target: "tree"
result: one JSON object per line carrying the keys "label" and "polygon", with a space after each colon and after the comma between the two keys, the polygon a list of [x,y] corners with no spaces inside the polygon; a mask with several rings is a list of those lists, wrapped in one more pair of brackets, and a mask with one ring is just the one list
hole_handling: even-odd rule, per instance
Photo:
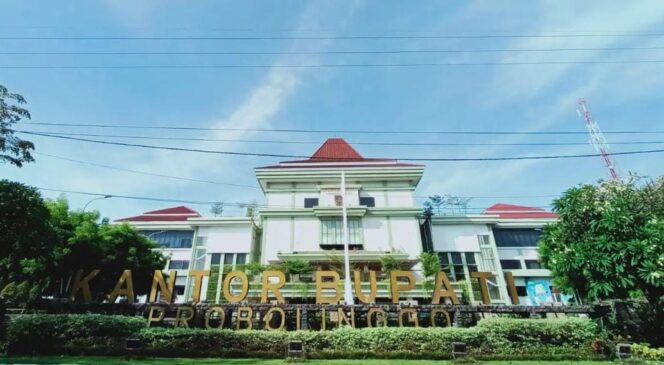
{"label": "tree", "polygon": [[652,311],[647,317],[653,328],[664,328],[664,306],[661,299],[664,294],[664,176],[655,181],[644,184],[615,182],[604,182],[598,186],[584,185],[570,189],[553,202],[554,211],[561,215],[557,222],[546,226],[539,244],[539,251],[542,263],[550,270],[557,286],[566,291],[588,300],[643,298],[647,300]]}
{"label": "tree", "polygon": [[664,294],[664,176],[657,181],[640,186],[635,183],[605,182],[598,186],[584,185],[570,189],[553,202],[554,211],[561,215],[558,222],[545,227],[540,243],[539,250],[543,264],[550,269],[558,286],[588,299],[627,298],[640,294],[655,306]]}
{"label": "tree", "polygon": [[67,199],[60,198],[52,201],[46,201],[51,214],[51,222],[57,233],[57,242],[54,255],[55,274],[61,280],[53,288],[54,294],[65,295],[76,270],[81,269],[87,272],[96,269],[102,270],[93,280],[91,287],[93,296],[97,300],[102,300],[114,286],[123,270],[131,269],[135,295],[145,294],[149,291],[154,270],[162,270],[165,264],[165,257],[159,252],[153,249],[157,247],[152,241],[126,224],[118,225],[109,224],[108,219],[99,220],[99,212],[70,211]]}
{"label": "tree", "polygon": [[220,216],[221,216],[224,210],[224,203],[222,202],[216,202],[211,205],[210,211],[215,217]]}
{"label": "tree", "polygon": [[10,93],[6,87],[0,84],[0,161],[9,163],[22,168],[23,163],[35,161],[29,151],[34,150],[34,144],[29,141],[21,139],[15,136],[15,132],[11,127],[24,118],[30,119],[30,113],[19,105],[27,103],[24,97],[15,93]]}
{"label": "tree", "polygon": [[53,255],[55,233],[49,223],[50,216],[49,211],[37,189],[19,183],[6,180],[0,180],[0,291],[9,285],[15,288],[29,286],[28,291],[34,286],[41,288],[48,283]]}
{"label": "tree", "polygon": [[439,258],[437,254],[432,252],[423,252],[418,256],[418,260],[422,267],[422,274],[423,278],[422,285],[423,290],[427,293],[427,296],[430,296],[433,290],[434,286],[434,281],[435,277],[441,269],[441,266]]}

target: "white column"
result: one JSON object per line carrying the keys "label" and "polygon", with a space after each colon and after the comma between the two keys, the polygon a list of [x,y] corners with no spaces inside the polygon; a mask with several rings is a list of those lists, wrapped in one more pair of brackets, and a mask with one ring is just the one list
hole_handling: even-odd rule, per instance
{"label": "white column", "polygon": [[349,245],[349,234],[347,217],[346,196],[345,173],[342,169],[341,176],[341,183],[342,205],[343,233],[344,257],[345,270],[344,289],[344,300],[346,305],[350,305],[354,304],[350,274]]}

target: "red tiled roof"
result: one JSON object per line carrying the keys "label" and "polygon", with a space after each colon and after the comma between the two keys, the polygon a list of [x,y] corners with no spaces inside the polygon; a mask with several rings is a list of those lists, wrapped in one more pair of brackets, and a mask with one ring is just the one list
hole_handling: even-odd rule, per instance
{"label": "red tiled roof", "polygon": [[323,162],[336,161],[363,161],[364,159],[344,138],[328,138],[310,158],[309,161],[319,161]]}
{"label": "red tiled roof", "polygon": [[482,214],[494,214],[502,218],[526,219],[535,218],[558,218],[558,214],[550,212],[540,208],[539,208],[502,203],[497,203],[486,209]]}
{"label": "red tiled roof", "polygon": [[119,222],[151,222],[149,221],[160,222],[186,221],[190,218],[202,217],[197,211],[185,206],[179,206],[170,208],[146,212],[138,216],[129,217],[115,220]]}
{"label": "red tiled roof", "polygon": [[179,206],[175,207],[169,208],[164,209],[151,211],[143,213],[145,215],[149,215],[170,214],[193,214],[198,215],[200,214],[196,211],[188,207],[184,206]]}
{"label": "red tiled roof", "polygon": [[286,161],[282,162],[278,165],[265,166],[260,168],[291,168],[306,167],[301,165],[304,164],[338,163],[323,166],[326,167],[342,167],[341,163],[353,163],[352,167],[363,167],[376,166],[376,163],[382,163],[388,166],[421,166],[421,165],[406,163],[399,163],[396,159],[374,158],[365,158],[356,150],[343,138],[328,138],[312,155],[309,159],[304,160]]}

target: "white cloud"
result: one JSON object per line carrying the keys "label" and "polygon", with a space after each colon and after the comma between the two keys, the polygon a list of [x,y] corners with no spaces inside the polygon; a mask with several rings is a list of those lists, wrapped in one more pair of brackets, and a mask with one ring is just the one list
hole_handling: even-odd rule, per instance
{"label": "white cloud", "polygon": [[[578,7],[576,2],[564,7],[557,1],[549,1],[537,15],[538,25],[536,29],[528,30],[528,34],[551,34],[551,29],[588,29],[577,33],[601,33],[610,23],[610,28],[618,31],[623,30],[628,33],[647,32],[650,27],[664,23],[664,3],[660,2],[634,1],[627,4],[623,2],[605,2],[602,6]],[[616,67],[603,65],[582,65],[566,64],[558,65],[509,66],[498,69],[485,93],[491,97],[484,98],[492,105],[528,99],[539,95],[548,90],[571,71],[583,68],[583,77],[587,79],[593,78],[593,74]],[[514,49],[558,48],[582,47],[597,48],[624,45],[634,45],[640,38],[608,36],[604,37],[570,38],[522,38],[504,45],[505,48]],[[608,54],[603,51],[584,51],[582,52],[547,53],[532,53],[504,56],[499,60],[503,62],[550,60],[575,61],[605,60],[608,55],[620,59],[623,55],[615,52]]]}
{"label": "white cloud", "polygon": [[[310,71],[292,68],[273,68],[268,70],[265,76],[229,114],[207,123],[192,122],[193,125],[215,128],[252,129],[273,128],[273,120],[284,108],[303,82]],[[169,151],[150,151],[132,150],[136,155],[140,154],[141,158],[135,158],[124,166],[130,169],[168,173],[176,170],[178,175],[232,182],[240,175],[252,169],[252,158],[199,154]],[[66,176],[69,188],[90,191],[107,191],[138,195],[149,193],[153,196],[167,196],[154,190],[170,192],[176,191],[183,196],[168,196],[173,198],[191,199],[194,188],[200,186],[167,179],[155,180],[148,177],[111,172],[103,175],[95,175],[83,172],[90,170],[85,170],[78,176]],[[332,3],[321,6],[317,3],[309,6],[302,12],[296,29],[310,29],[333,11],[339,13]],[[247,201],[251,196],[258,198],[258,191],[239,192],[236,188],[230,193],[219,187],[215,196],[200,197],[201,200]],[[204,142],[192,142],[182,147],[235,151],[242,151],[246,147],[244,143],[232,142],[216,142],[213,148]],[[233,140],[246,138],[256,133],[249,131],[213,131],[206,137]],[[358,2],[353,2],[352,6],[343,8],[339,17],[339,27],[342,28],[352,17],[357,7]],[[321,50],[329,46],[330,41],[317,43],[317,49]],[[303,63],[316,61],[315,55],[303,61]],[[293,41],[289,48],[298,48],[298,41]],[[273,64],[278,64],[281,60],[276,60]],[[200,212],[205,213],[206,209],[202,208]]]}

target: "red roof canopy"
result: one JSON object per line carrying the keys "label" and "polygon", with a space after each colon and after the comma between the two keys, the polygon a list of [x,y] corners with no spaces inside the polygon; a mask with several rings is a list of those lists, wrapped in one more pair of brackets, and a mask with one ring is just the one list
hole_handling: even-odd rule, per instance
{"label": "red roof canopy", "polygon": [[190,218],[202,217],[197,211],[185,206],[174,207],[146,212],[138,216],[129,217],[116,220],[116,221],[121,222],[125,221],[128,222],[149,222],[147,221],[162,222],[186,221]]}
{"label": "red roof canopy", "polygon": [[360,161],[364,160],[363,156],[359,153],[343,138],[328,138],[310,158],[309,161]]}
{"label": "red roof canopy", "polygon": [[[386,163],[390,166],[421,166],[416,164],[402,163],[398,163],[396,159],[373,158],[365,158],[343,138],[328,138],[312,155],[309,159],[303,160],[288,161],[282,162],[278,165],[266,166],[263,168],[287,168],[302,167],[302,164],[310,164],[332,163],[324,167],[338,167],[340,163],[353,163],[353,166],[360,167],[373,166],[377,163]],[[337,165],[331,164],[336,162]]]}
{"label": "red roof canopy", "polygon": [[537,218],[559,218],[558,214],[550,212],[540,208],[501,203],[497,203],[486,209],[482,214],[492,214],[497,215],[501,218],[528,219]]}

